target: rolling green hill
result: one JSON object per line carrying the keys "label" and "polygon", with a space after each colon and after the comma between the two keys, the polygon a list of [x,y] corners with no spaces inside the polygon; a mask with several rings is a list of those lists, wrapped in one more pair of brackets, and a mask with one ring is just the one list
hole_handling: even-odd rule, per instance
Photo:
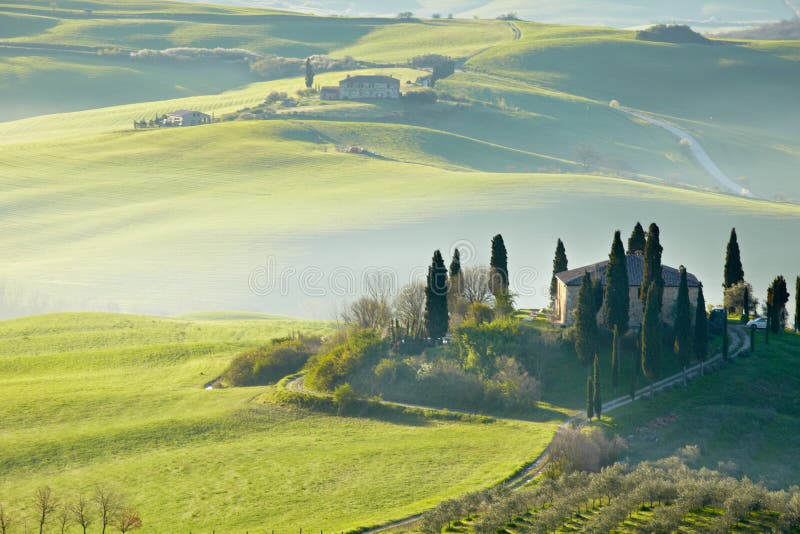
{"label": "rolling green hill", "polygon": [[255,400],[265,388],[241,388],[207,391],[202,387],[222,371],[236,352],[296,330],[319,334],[332,331],[332,324],[283,318],[268,320],[179,320],[108,314],[59,314],[0,322],[0,414],[4,422],[0,438],[0,501],[18,517],[29,514],[34,488],[48,483],[62,502],[93,491],[94,484],[105,484],[122,493],[142,514],[146,532],[207,531],[241,531],[268,528],[279,530],[346,530],[417,512],[442,499],[488,485],[504,477],[544,448],[557,423],[439,421],[424,419],[399,421],[326,416]]}
{"label": "rolling green hill", "polygon": [[[332,303],[356,297],[362,270],[371,266],[394,266],[397,283],[403,283],[424,265],[431,250],[465,239],[478,255],[473,261],[486,261],[490,236],[502,230],[511,251],[514,277],[533,269],[546,273],[555,237],[564,237],[574,265],[604,257],[614,228],[628,228],[637,219],[661,222],[667,264],[685,263],[707,282],[710,300],[721,272],[721,256],[729,226],[738,225],[747,270],[760,292],[767,277],[776,272],[791,272],[797,261],[792,247],[775,250],[758,236],[794,232],[800,220],[797,207],[594,175],[493,172],[472,169],[464,151],[476,153],[475,166],[514,160],[498,148],[425,130],[392,131],[384,125],[366,125],[356,136],[351,125],[325,121],[244,121],[195,128],[121,132],[47,142],[4,145],[1,149],[2,223],[13,230],[1,236],[7,254],[1,274],[58,306],[184,313],[199,309],[231,309],[281,311],[331,318]],[[251,286],[251,276],[272,261],[272,269],[294,268],[275,277],[268,293]],[[526,301],[541,299],[545,278],[513,278]],[[329,294],[326,288],[338,266],[354,278],[354,287],[342,295]],[[337,146],[364,141],[368,134],[367,147],[386,154],[384,158],[339,152]],[[310,288],[302,287],[301,272],[320,268],[325,276]],[[30,297],[24,291],[18,301],[7,299],[6,314]],[[515,153],[526,166],[542,164],[532,155]],[[691,237],[698,227],[710,237],[700,242]],[[164,302],[160,294],[180,295],[179,299]]]}
{"label": "rolling green hill", "polygon": [[792,459],[793,451],[786,448],[786,438],[800,433],[800,407],[795,393],[800,383],[797,365],[800,354],[800,338],[795,333],[771,337],[769,346],[765,346],[763,332],[758,332],[755,355],[734,362],[719,372],[693,381],[688,388],[667,393],[651,401],[635,403],[614,412],[610,425],[613,430],[627,436],[631,443],[631,461],[650,460],[674,454],[686,446],[697,446],[697,452],[690,460],[698,467],[721,468],[736,476],[746,476],[773,488],[787,487],[795,483],[799,475],[797,465]]}
{"label": "rolling green hill", "polygon": [[[289,289],[264,295],[252,288],[252,275],[273,260],[279,268],[353,268],[353,281],[366,266],[393,265],[402,284],[424,264],[431,250],[467,240],[482,262],[490,234],[502,231],[512,243],[512,268],[539,273],[534,281],[520,282],[521,304],[544,305],[552,242],[564,237],[574,266],[604,258],[612,230],[655,219],[665,228],[667,263],[686,264],[713,288],[718,287],[723,242],[730,226],[740,226],[748,275],[762,294],[765,281],[778,272],[791,273],[799,260],[790,248],[775,250],[763,236],[795,231],[796,205],[739,200],[713,192],[719,186],[672,134],[609,107],[611,99],[674,123],[697,137],[724,172],[761,197],[800,198],[794,177],[800,151],[791,121],[799,104],[794,94],[800,74],[796,43],[681,45],[636,41],[634,33],[621,30],[487,20],[401,20],[318,17],[242,8],[163,3],[60,3],[56,8],[40,3],[0,4],[0,16],[21,21],[7,41],[17,46],[38,46],[35,62],[17,49],[3,51],[4,94],[22,98],[8,107],[16,112],[44,98],[64,110],[112,101],[128,104],[0,122],[0,185],[4,193],[2,220],[16,230],[0,237],[9,254],[0,276],[14,284],[9,310],[82,308],[177,313],[203,309],[244,309],[330,317],[334,303],[354,297],[358,289],[336,296],[300,288],[300,279],[288,280]],[[118,55],[78,55],[76,46],[131,49],[147,46],[245,46],[259,53],[355,55],[358,60],[395,62],[402,65],[362,71],[394,74],[406,85],[424,73],[404,65],[410,56],[431,52],[450,54],[464,62],[454,75],[436,84],[441,100],[432,107],[416,107],[397,102],[320,102],[304,96],[299,107],[282,109],[272,120],[225,123],[189,130],[131,131],[132,121],[181,108],[199,109],[219,116],[259,104],[272,90],[295,95],[303,80],[292,78],[247,84],[245,67],[215,62],[207,73],[183,63],[185,84],[173,84],[161,64],[120,65],[130,60]],[[332,85],[348,73],[318,74],[316,84]],[[350,145],[365,147],[373,156],[341,153]],[[166,291],[182,297],[168,304],[157,298]],[[690,238],[700,230],[707,238],[703,245]],[[50,98],[52,88],[62,86],[62,98]]]}

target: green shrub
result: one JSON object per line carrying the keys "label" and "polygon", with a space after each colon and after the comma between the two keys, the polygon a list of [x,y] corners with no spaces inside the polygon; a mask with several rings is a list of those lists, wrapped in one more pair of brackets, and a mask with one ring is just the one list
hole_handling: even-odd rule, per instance
{"label": "green shrub", "polygon": [[333,394],[333,400],[337,407],[337,413],[340,415],[346,414],[351,412],[358,402],[359,398],[357,394],[353,390],[348,383],[346,383],[336,388]]}
{"label": "green shrub", "polygon": [[460,360],[464,368],[478,373],[484,376],[492,376],[496,371],[494,364],[497,357],[501,356],[516,357],[521,354],[524,341],[519,322],[512,319],[503,319],[479,324],[468,321],[453,333],[454,345]]}
{"label": "green shrub", "polygon": [[310,387],[319,391],[332,391],[338,386],[348,382],[352,382],[351,378],[360,373],[366,376],[371,375],[373,367],[389,350],[388,344],[383,340],[378,332],[367,329],[351,330],[344,340],[333,346],[310,360],[308,364],[306,382]]}
{"label": "green shrub", "polygon": [[299,340],[280,340],[279,342],[245,351],[236,356],[222,376],[222,381],[226,384],[232,386],[246,386],[261,385],[273,383],[285,376],[297,372],[305,365],[313,350],[307,341]]}

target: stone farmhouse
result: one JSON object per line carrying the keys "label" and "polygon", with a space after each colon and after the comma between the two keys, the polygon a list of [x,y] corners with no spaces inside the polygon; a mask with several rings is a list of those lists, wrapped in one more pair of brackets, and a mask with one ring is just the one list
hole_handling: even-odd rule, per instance
{"label": "stone farmhouse", "polygon": [[177,111],[167,114],[164,122],[166,125],[175,126],[192,126],[211,123],[212,119],[210,115],[194,110],[177,110]]}
{"label": "stone farmhouse", "polygon": [[[585,273],[589,272],[593,279],[605,286],[605,276],[608,260],[594,264],[566,271],[556,274],[557,290],[554,301],[554,323],[570,327],[574,322],[574,311],[577,305],[580,287]],[[644,257],[639,254],[628,254],[626,258],[629,281],[630,309],[630,327],[635,328],[640,327],[643,319],[643,305],[639,297],[639,293],[644,271]],[[666,323],[671,324],[680,281],[680,273],[678,269],[664,265],[661,270],[665,286],[661,319]],[[690,302],[693,307],[696,305],[699,288],[702,284],[694,274],[687,273]],[[604,307],[600,310],[599,318],[604,312]]]}
{"label": "stone farmhouse", "polygon": [[400,97],[400,80],[391,76],[377,75],[358,75],[352,76],[348,75],[346,79],[341,80],[338,87],[332,86],[326,86],[321,88],[320,95],[321,100],[346,100],[379,99],[396,99]]}

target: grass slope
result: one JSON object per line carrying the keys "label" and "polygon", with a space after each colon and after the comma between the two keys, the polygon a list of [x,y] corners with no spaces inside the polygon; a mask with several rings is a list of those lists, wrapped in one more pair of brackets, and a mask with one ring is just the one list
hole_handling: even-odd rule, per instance
{"label": "grass slope", "polygon": [[202,530],[251,531],[256,528],[344,530],[416,512],[442,499],[498,481],[544,448],[557,423],[403,421],[399,422],[326,416],[250,401],[265,389],[251,388],[204,391],[203,384],[217,376],[237,351],[294,330],[322,333],[331,330],[331,324],[286,319],[254,320],[194,321],[107,314],[60,314],[0,322],[0,417],[5,421],[0,436],[0,462],[4,475],[0,484],[0,498],[7,507],[26,515],[35,487],[48,483],[61,498],[69,499],[99,483],[113,484],[142,511],[146,532]]}
{"label": "grass slope", "polygon": [[[432,131],[418,132],[431,142],[419,144],[414,130],[393,132],[380,125],[365,125],[363,132],[375,131],[373,147],[400,161],[337,152],[336,145],[362,141],[347,124],[310,121],[254,121],[227,123],[195,128],[117,133],[0,148],[3,224],[14,230],[2,234],[3,249],[9,251],[0,276],[49,297],[47,309],[69,307],[183,313],[198,309],[268,310],[330,318],[331,303],[354,296],[360,290],[355,286],[345,294],[328,292],[330,274],[345,265],[357,283],[362,269],[376,265],[393,265],[398,283],[404,283],[423,264],[426,252],[463,238],[478,256],[472,261],[486,261],[483,240],[488,243],[491,232],[502,231],[514,254],[512,271],[521,274],[524,267],[547,273],[553,241],[558,234],[566,240],[573,265],[594,261],[608,253],[602,235],[611,235],[614,228],[628,228],[637,218],[662,222],[667,264],[687,264],[714,288],[720,252],[689,238],[700,227],[722,245],[733,223],[739,226],[744,256],[756,286],[777,271],[789,272],[798,262],[792,247],[766,255],[769,244],[756,237],[796,229],[798,208],[623,180],[574,174],[529,174],[455,169],[452,162],[470,163],[458,155],[468,150],[498,164],[506,158],[499,149]],[[253,271],[271,260],[276,270],[287,267],[284,288],[263,294],[251,285]],[[540,279],[514,280],[524,302],[540,299]],[[309,266],[323,271],[323,278],[312,288],[302,287],[301,273]],[[6,314],[24,309],[29,295],[6,299]],[[530,227],[548,228],[557,219],[560,228],[530,234]],[[535,166],[535,156],[519,154],[523,164]],[[164,303],[163,294],[181,295],[173,304]]]}
{"label": "grass slope", "polygon": [[653,459],[671,455],[686,445],[698,445],[700,452],[696,465],[723,469],[739,476],[746,476],[775,488],[785,487],[797,482],[800,472],[794,458],[795,452],[789,443],[800,431],[800,406],[796,392],[800,383],[797,367],[800,362],[800,337],[792,333],[771,338],[769,347],[764,345],[763,332],[759,332],[754,356],[737,360],[717,373],[695,380],[685,389],[679,389],[659,396],[654,400],[634,403],[613,413],[611,427],[631,441],[631,460]]}
{"label": "grass slope", "polygon": [[737,43],[713,45],[674,45],[636,41],[632,33],[611,30],[547,26],[527,23],[522,25],[523,39],[508,45],[495,47],[471,59],[467,66],[492,74],[604,103],[616,100],[627,106],[659,114],[694,134],[727,174],[768,197],[779,193],[797,198],[798,192],[793,177],[798,148],[791,117],[798,104],[792,89],[800,80],[800,63],[792,59],[790,44],[775,48]]}

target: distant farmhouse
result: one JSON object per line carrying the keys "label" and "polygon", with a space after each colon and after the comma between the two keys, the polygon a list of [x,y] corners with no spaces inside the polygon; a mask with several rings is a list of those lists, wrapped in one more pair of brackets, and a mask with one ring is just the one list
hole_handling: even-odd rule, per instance
{"label": "distant farmhouse", "polygon": [[212,119],[210,115],[194,110],[179,110],[167,114],[164,120],[166,126],[193,126],[211,123]]}
{"label": "distant farmhouse", "polygon": [[[554,301],[554,322],[566,326],[572,325],[574,321],[574,314],[583,277],[588,271],[594,281],[599,281],[605,288],[605,273],[609,262],[607,260],[595,264],[563,272],[556,274],[557,290]],[[644,272],[644,257],[639,254],[628,254],[626,258],[629,281],[630,315],[630,327],[640,327],[642,322],[643,306],[639,294]],[[665,322],[671,324],[680,281],[680,272],[676,269],[665,265],[661,267],[664,283],[664,292],[662,310],[662,317]],[[687,273],[687,278],[690,301],[693,307],[696,305],[699,288],[701,284],[695,275]],[[605,312],[601,308],[600,315]]]}
{"label": "distant farmhouse", "polygon": [[348,75],[346,79],[340,81],[338,87],[332,86],[326,86],[321,88],[320,95],[321,100],[351,100],[374,99],[396,99],[400,97],[400,81],[392,76],[376,75],[358,75],[352,76]]}

